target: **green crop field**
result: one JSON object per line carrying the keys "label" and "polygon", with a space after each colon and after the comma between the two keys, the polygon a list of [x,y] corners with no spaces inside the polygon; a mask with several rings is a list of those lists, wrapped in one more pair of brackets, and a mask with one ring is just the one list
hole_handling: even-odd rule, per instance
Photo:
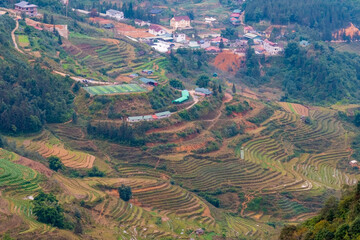
{"label": "green crop field", "polygon": [[84,88],[89,94],[94,95],[104,95],[113,94],[130,93],[134,93],[145,92],[147,91],[143,88],[135,84],[123,84],[121,85],[99,86],[89,87],[84,87]]}

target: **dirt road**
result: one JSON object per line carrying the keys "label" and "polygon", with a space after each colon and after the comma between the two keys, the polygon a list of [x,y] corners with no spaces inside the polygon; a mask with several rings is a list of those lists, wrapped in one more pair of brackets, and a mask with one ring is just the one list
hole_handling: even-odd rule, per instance
{"label": "dirt road", "polygon": [[15,32],[18,28],[19,27],[19,23],[18,20],[14,20],[16,21],[16,25],[12,32],[11,31],[11,35],[14,45],[15,49],[19,52],[23,54],[24,54],[24,52],[18,48],[18,46],[16,40]]}

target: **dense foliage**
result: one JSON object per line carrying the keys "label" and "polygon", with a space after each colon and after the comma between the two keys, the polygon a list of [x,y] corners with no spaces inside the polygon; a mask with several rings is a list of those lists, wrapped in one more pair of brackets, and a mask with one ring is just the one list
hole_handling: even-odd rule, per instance
{"label": "dense foliage", "polygon": [[333,197],[328,200],[323,208],[320,212],[319,215],[305,222],[298,226],[287,226],[283,228],[280,237],[281,240],[299,240],[306,239],[310,240],[315,239],[332,239],[341,240],[360,239],[360,185],[359,183],[353,191],[345,190],[345,191],[340,201]]}
{"label": "dense foliage", "polygon": [[247,63],[247,69],[244,73],[244,81],[249,84],[258,87],[268,83],[272,86],[282,87],[285,93],[283,100],[298,100],[307,102],[313,104],[327,104],[336,102],[345,99],[355,101],[359,101],[360,65],[360,56],[348,53],[335,51],[330,47],[316,43],[308,49],[304,49],[294,42],[291,42],[285,49],[284,57],[279,57],[268,59],[266,64],[270,63],[271,67],[268,68],[264,67],[261,69],[265,74],[261,77],[260,70],[260,65],[265,65],[262,58],[256,55],[250,54],[250,63]]}
{"label": "dense foliage", "polygon": [[33,212],[37,218],[38,221],[60,228],[62,228],[66,227],[66,224],[62,207],[59,205],[58,201],[54,195],[52,194],[47,194],[43,192],[40,192],[35,198],[33,201],[34,209],[33,207]]}
{"label": "dense foliage", "polygon": [[71,79],[52,75],[49,70],[43,69],[40,65],[36,64],[33,66],[23,59],[10,47],[10,31],[15,26],[13,20],[6,16],[0,16],[0,54],[2,57],[0,60],[0,131],[16,133],[21,132],[32,132],[40,130],[45,122],[53,123],[66,121],[70,118],[72,110],[72,104],[73,96],[69,90],[72,83]]}
{"label": "dense foliage", "polygon": [[49,164],[49,168],[55,171],[57,171],[65,168],[64,167],[64,166],[61,161],[57,156],[51,156],[48,158]]}
{"label": "dense foliage", "polygon": [[126,186],[122,184],[118,189],[119,195],[120,198],[125,201],[129,201],[131,199],[132,195],[131,187],[130,186]]}
{"label": "dense foliage", "polygon": [[331,40],[331,33],[335,30],[349,26],[350,21],[355,24],[360,24],[359,12],[360,10],[360,5],[358,0],[308,0],[293,1],[285,0],[251,0],[244,3],[245,17],[246,22],[258,22],[261,20],[269,20],[271,23],[285,25],[294,23],[316,29],[323,40]]}

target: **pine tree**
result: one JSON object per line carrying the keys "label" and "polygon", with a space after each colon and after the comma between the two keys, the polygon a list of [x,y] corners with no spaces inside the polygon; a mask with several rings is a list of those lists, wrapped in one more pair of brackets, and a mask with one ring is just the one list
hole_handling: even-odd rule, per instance
{"label": "pine tree", "polygon": [[235,95],[236,93],[236,87],[234,83],[233,82],[232,91]]}
{"label": "pine tree", "polygon": [[60,34],[58,36],[58,44],[61,45],[62,45],[62,40]]}

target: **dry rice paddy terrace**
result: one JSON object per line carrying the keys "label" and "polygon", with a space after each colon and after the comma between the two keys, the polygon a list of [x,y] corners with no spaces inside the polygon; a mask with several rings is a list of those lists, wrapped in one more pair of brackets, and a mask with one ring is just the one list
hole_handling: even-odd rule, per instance
{"label": "dry rice paddy terrace", "polygon": [[24,140],[23,145],[27,150],[39,153],[41,155],[45,158],[47,158],[51,156],[55,156],[59,157],[63,164],[68,167],[77,168],[92,168],[95,160],[95,156],[82,152],[69,150],[65,148],[61,142],[57,142],[52,145],[47,138],[35,141],[36,140]]}

